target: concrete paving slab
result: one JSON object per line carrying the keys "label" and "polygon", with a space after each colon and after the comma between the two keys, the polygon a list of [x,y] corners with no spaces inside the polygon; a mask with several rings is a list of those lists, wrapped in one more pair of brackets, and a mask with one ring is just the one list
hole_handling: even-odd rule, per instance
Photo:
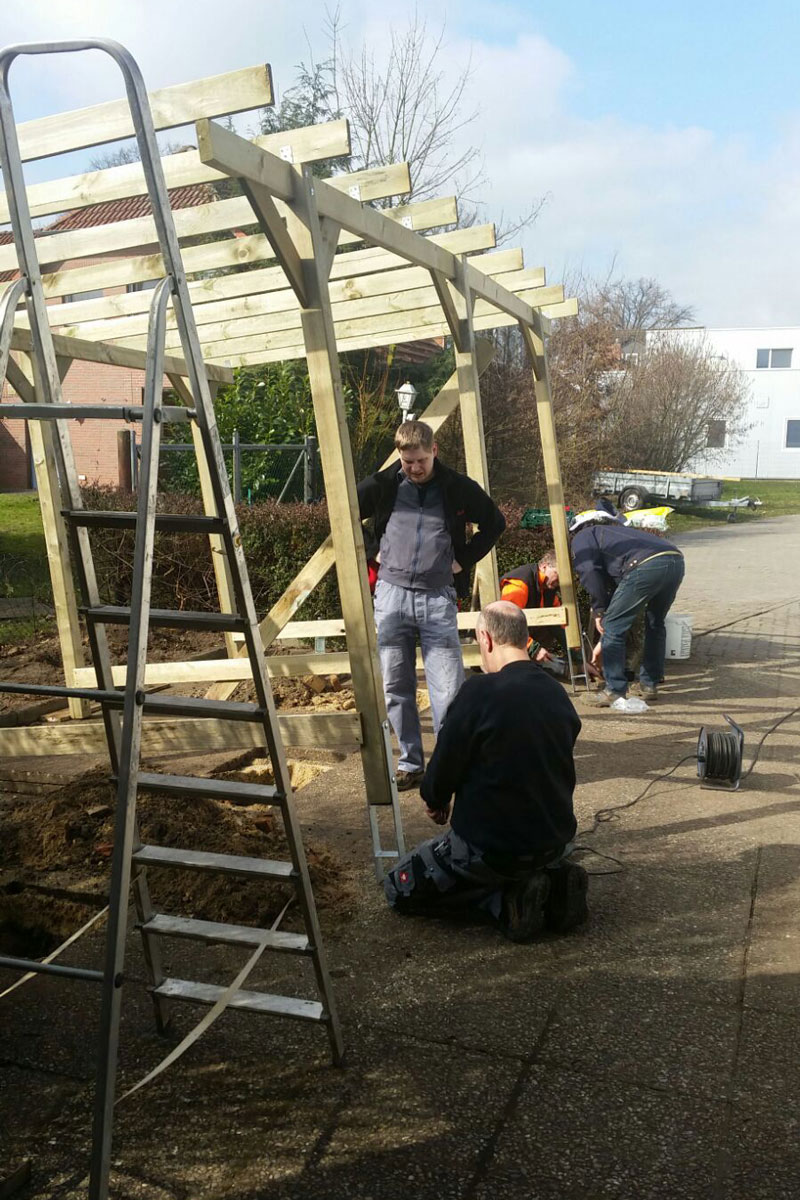
{"label": "concrete paving slab", "polygon": [[735,1006],[698,1004],[682,981],[654,979],[593,983],[591,1014],[579,990],[567,989],[549,1026],[540,1053],[540,1060],[564,1069],[661,1090],[718,1098],[730,1079],[739,1025],[739,1014]]}
{"label": "concrete paving slab", "polygon": [[475,1200],[494,1200],[501,1196],[513,1200],[534,1197],[541,1200],[590,1197],[594,1200],[662,1200],[666,1197],[706,1200],[713,1194],[715,1172],[714,1161],[724,1107],[720,1101],[678,1096],[608,1080],[585,1072],[573,1072],[542,1065],[533,1068],[515,1110],[499,1137],[494,1155],[473,1194]]}

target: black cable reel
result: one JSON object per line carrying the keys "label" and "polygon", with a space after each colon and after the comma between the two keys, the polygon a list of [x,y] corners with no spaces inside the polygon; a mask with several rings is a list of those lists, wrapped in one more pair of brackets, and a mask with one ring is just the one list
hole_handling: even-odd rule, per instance
{"label": "black cable reel", "polygon": [[730,790],[738,790],[741,781],[744,740],[743,730],[726,714],[722,714],[731,728],[725,731],[715,731],[703,726],[700,730],[697,747],[697,773],[704,787],[719,788]]}

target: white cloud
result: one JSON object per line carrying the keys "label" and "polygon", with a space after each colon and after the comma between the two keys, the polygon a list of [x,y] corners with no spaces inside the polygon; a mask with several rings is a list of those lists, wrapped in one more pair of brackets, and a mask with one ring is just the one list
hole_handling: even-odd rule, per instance
{"label": "white cloud", "polygon": [[[446,15],[443,60],[452,79],[472,64],[469,104],[479,111],[465,136],[482,147],[488,180],[483,196],[490,215],[520,213],[535,197],[549,197],[540,219],[525,239],[528,263],[546,265],[553,279],[568,267],[603,273],[616,255],[617,270],[628,275],[654,275],[682,301],[696,305],[700,319],[709,324],[795,323],[800,309],[800,283],[791,263],[800,210],[800,113],[787,113],[781,129],[765,131],[769,152],[739,136],[696,127],[659,127],[609,114],[598,97],[598,116],[576,116],[576,96],[587,110],[582,79],[567,50],[537,35],[535,17],[511,2],[492,4],[492,42],[465,35],[484,30],[485,4],[464,0]],[[151,88],[268,60],[280,91],[293,83],[296,63],[308,58],[309,40],[317,58],[325,56],[325,4],[319,0],[225,0],[101,0],[3,0],[3,41],[49,39],[95,34],[114,37],[132,49]],[[20,119],[88,104],[120,93],[113,69],[97,56],[82,56],[79,69],[74,59],[18,63],[11,73]],[[345,0],[344,39],[355,48],[364,42],[379,60],[388,43],[391,24],[402,28],[416,9],[436,33],[443,15],[435,0],[399,0],[386,16],[368,0]]]}

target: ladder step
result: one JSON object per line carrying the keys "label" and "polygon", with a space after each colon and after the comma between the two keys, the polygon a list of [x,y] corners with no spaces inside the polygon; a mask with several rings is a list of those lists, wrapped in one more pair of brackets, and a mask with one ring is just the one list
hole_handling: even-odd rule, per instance
{"label": "ladder step", "polygon": [[[132,406],[60,403],[36,404],[35,403],[4,403],[0,409],[0,419],[8,418],[37,420],[56,419],[111,419],[132,422],[143,421],[144,410],[142,406]],[[161,408],[163,421],[171,423],[184,423],[196,417],[196,410],[178,406],[167,405]]]}
{"label": "ladder step", "polygon": [[[201,630],[206,629],[221,631],[244,631],[247,623],[245,619],[237,614],[228,613],[155,609],[150,609],[149,625]],[[81,614],[98,623],[119,624],[130,623],[132,612],[131,607],[101,605],[93,607],[80,609]]]}
{"label": "ladder step", "polygon": [[264,804],[281,804],[285,799],[285,795],[274,786],[230,780],[225,780],[178,776],[155,773],[138,773],[138,785],[140,789],[171,795],[184,795],[230,801],[241,804],[259,803]]}
{"label": "ladder step", "polygon": [[[75,526],[111,528],[135,528],[137,523],[137,514],[133,512],[75,509],[64,509],[61,514]],[[199,532],[204,533],[223,532],[225,524],[222,518],[204,515],[159,513],[155,518],[155,527],[157,531],[168,532]]]}
{"label": "ladder step", "polygon": [[[167,694],[145,693],[143,707],[145,714],[212,718],[259,723],[263,722],[266,712],[256,704],[242,702],[209,700],[203,697],[191,697]],[[112,693],[101,693],[102,697],[114,706],[123,708],[125,697],[123,690]]]}
{"label": "ladder step", "polygon": [[[233,993],[228,1007],[241,1010],[318,1022],[328,1019],[321,1002],[240,990]],[[169,978],[152,991],[154,995],[162,998],[212,1005],[222,996],[226,989],[220,986]]]}
{"label": "ladder step", "polygon": [[200,920],[165,914],[157,914],[141,926],[143,933],[191,939],[211,943],[220,943],[250,946],[255,946],[265,941],[269,950],[304,954],[310,952],[310,944],[307,935],[277,930],[264,930],[246,926]]}
{"label": "ladder step", "polygon": [[165,715],[226,719],[260,723],[264,720],[265,712],[259,705],[252,703],[210,700],[203,697],[188,697],[173,695],[151,694],[147,693],[144,704],[144,712]]}
{"label": "ladder step", "polygon": [[193,870],[203,870],[238,876],[254,877],[276,881],[292,881],[299,878],[290,862],[279,861],[209,852],[149,845],[145,845],[133,853],[133,860],[139,865],[153,867],[170,867]]}
{"label": "ladder step", "polygon": [[99,689],[68,687],[57,685],[40,685],[0,682],[0,693],[60,697],[66,699],[75,698],[99,703],[111,702],[120,706],[124,701],[124,692],[120,690],[107,691]]}

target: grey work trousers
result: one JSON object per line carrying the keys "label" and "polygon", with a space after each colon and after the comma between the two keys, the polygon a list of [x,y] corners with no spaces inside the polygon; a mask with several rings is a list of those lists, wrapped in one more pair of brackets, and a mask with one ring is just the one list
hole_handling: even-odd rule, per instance
{"label": "grey work trousers", "polygon": [[374,600],[378,649],[388,715],[400,747],[399,771],[416,772],[425,768],[420,723],[416,700],[417,681],[416,666],[416,646],[419,639],[432,711],[434,730],[437,734],[448,708],[464,681],[461,646],[458,635],[456,593],[453,587],[430,590],[415,590],[398,586],[379,579],[376,586]]}

